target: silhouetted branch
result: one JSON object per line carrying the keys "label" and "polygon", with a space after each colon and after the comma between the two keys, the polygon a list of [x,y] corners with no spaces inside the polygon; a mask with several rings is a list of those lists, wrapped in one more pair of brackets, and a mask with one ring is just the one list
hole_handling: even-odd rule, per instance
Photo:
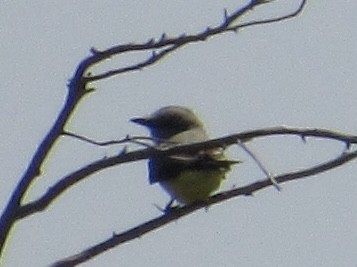
{"label": "silhouetted branch", "polygon": [[129,136],[129,135],[122,139],[118,140],[114,140],[99,142],[83,136],[75,134],[70,132],[64,131],[61,135],[72,137],[87,143],[99,146],[106,146],[122,144],[129,143],[133,143],[149,147],[151,146],[143,142],[143,140],[149,141],[153,141],[153,137],[143,137],[145,136],[135,137]]}
{"label": "silhouetted branch", "polygon": [[[220,193],[210,198],[207,202],[201,203],[196,203],[175,209],[165,214],[124,232],[120,234],[115,234],[106,240],[87,249],[82,252],[59,261],[52,265],[54,267],[58,267],[75,266],[103,253],[110,249],[139,237],[154,230],[159,228],[164,225],[174,221],[199,209],[208,207],[239,196],[249,196],[260,190],[261,190],[273,185],[271,179],[267,178],[267,179],[253,183],[249,185]],[[311,176],[327,171],[342,165],[356,158],[357,158],[357,150],[353,151],[347,152],[334,159],[313,167],[300,171],[280,175],[274,177],[279,184],[294,180],[305,178]]]}
{"label": "silhouetted branch", "polygon": [[247,13],[260,5],[266,4],[275,1],[265,0],[252,0],[243,7],[237,10],[230,15],[225,10],[224,20],[221,24],[215,27],[208,27],[199,33],[190,35],[183,34],[177,37],[169,38],[164,33],[158,41],[151,39],[145,43],[137,44],[131,43],[114,47],[103,51],[96,51],[88,62],[83,62],[83,68],[86,69],[105,59],[125,53],[137,51],[152,51],[148,58],[140,62],[125,67],[112,70],[101,74],[88,76],[89,77],[84,78],[87,82],[100,80],[114,76],[125,72],[125,73],[142,69],[155,63],[167,55],[180,48],[186,45],[204,41],[211,37],[228,32],[237,32],[242,29],[252,26],[274,23],[293,18],[300,14],[306,4],[306,0],[302,0],[297,9],[290,14],[270,19],[260,20],[234,25],[238,19],[242,18]]}
{"label": "silhouetted branch", "polygon": [[[90,175],[108,168],[121,164],[147,159],[153,156],[168,156],[183,153],[196,153],[201,150],[209,149],[219,147],[225,147],[239,143],[251,141],[257,138],[279,135],[296,135],[304,140],[308,137],[317,137],[325,139],[335,140],[344,143],[346,147],[357,143],[357,135],[349,135],[328,130],[312,128],[311,129],[301,128],[276,127],[274,128],[267,128],[230,135],[225,137],[188,145],[181,145],[165,149],[158,149],[154,147],[130,152],[124,151],[115,156],[96,161],[72,173],[60,180],[53,186],[39,199],[24,205],[18,210],[17,218],[22,218],[43,210],[49,206],[54,200],[73,185],[81,181]],[[275,176],[276,182],[279,182]]]}
{"label": "silhouetted branch", "polygon": [[[240,29],[250,26],[276,22],[295,17],[300,14],[307,0],[302,0],[299,7],[291,14],[270,19],[250,22],[241,24],[237,24],[237,20],[257,6],[273,2],[268,0],[252,0],[247,4],[229,15],[227,10],[224,15],[224,21],[219,26],[206,29],[198,34],[190,35],[183,34],[177,37],[169,38],[164,33],[158,41],[152,39],[146,42],[139,44],[129,44],[114,46],[103,51],[91,49],[92,54],[80,62],[73,76],[68,85],[68,94],[64,105],[54,123],[48,133],[40,143],[31,160],[27,168],[10,197],[8,202],[0,218],[0,253],[3,252],[4,245],[9,235],[11,229],[17,220],[42,210],[46,208],[51,202],[72,185],[82,180],[87,176],[105,168],[126,162],[143,159],[147,158],[155,153],[174,153],[174,151],[159,151],[152,148],[140,151],[127,152],[124,148],[119,156],[94,162],[67,176],[51,187],[47,193],[37,201],[26,204],[22,203],[25,195],[31,185],[41,173],[42,164],[49,155],[51,150],[56,142],[62,135],[67,122],[83,97],[94,90],[90,86],[92,82],[111,77],[120,74],[138,70],[156,63],[172,52],[188,44],[206,40],[211,37],[231,31],[236,32]],[[132,64],[103,73],[94,75],[89,70],[96,65],[103,62],[111,57],[134,52],[143,52],[150,52],[150,56],[140,62]],[[215,142],[221,141],[213,141],[207,146],[215,146]],[[190,148],[184,148],[195,150],[195,145]]]}
{"label": "silhouetted branch", "polygon": [[82,87],[69,89],[66,102],[50,130],[38,147],[25,172],[16,186],[0,218],[0,256],[3,250],[5,242],[13,225],[17,218],[17,214],[21,205],[22,199],[32,183],[41,173],[41,166],[58,138],[71,114],[79,102],[82,96],[88,92]]}

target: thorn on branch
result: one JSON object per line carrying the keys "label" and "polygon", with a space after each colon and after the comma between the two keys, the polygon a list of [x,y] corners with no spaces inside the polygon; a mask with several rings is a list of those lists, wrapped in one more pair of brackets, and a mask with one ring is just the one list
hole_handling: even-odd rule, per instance
{"label": "thorn on branch", "polygon": [[151,45],[155,43],[154,39],[152,37],[151,40],[150,38],[146,44],[147,45]]}
{"label": "thorn on branch", "polygon": [[97,55],[103,53],[94,47],[92,47],[91,46],[90,51],[93,55]]}
{"label": "thorn on branch", "polygon": [[227,9],[225,7],[224,12],[224,25],[227,24],[227,23],[229,16]]}
{"label": "thorn on branch", "polygon": [[163,42],[166,41],[167,37],[166,33],[163,33],[160,38],[159,42]]}
{"label": "thorn on branch", "polygon": [[306,136],[303,134],[301,134],[301,138],[304,144],[305,143],[306,144],[307,143]]}
{"label": "thorn on branch", "polygon": [[152,51],[151,59],[155,59],[156,58],[158,53],[156,51]]}
{"label": "thorn on branch", "polygon": [[128,146],[124,146],[123,148],[118,154],[119,157],[124,155],[127,154],[127,150],[128,152],[127,147]]}
{"label": "thorn on branch", "polygon": [[345,142],[346,149],[347,151],[350,150],[351,146],[351,142]]}

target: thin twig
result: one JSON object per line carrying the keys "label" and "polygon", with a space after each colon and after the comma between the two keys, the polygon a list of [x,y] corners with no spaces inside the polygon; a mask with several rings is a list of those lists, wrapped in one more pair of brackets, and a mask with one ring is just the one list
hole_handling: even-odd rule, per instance
{"label": "thin twig", "polygon": [[[220,147],[226,147],[230,145],[236,144],[238,139],[243,143],[254,140],[254,139],[278,135],[291,135],[316,137],[326,139],[328,139],[350,144],[357,144],[357,136],[340,133],[331,130],[311,128],[312,129],[304,128],[274,127],[244,132],[227,136],[222,138],[209,140],[204,142],[185,145],[174,146],[166,149],[151,148],[124,153],[111,157],[95,161],[69,174],[61,179],[54,185],[40,198],[32,202],[22,205],[16,214],[17,218],[22,218],[45,209],[58,197],[66,190],[75,184],[81,181],[90,175],[108,168],[121,164],[147,159],[153,156],[167,156],[184,153],[195,153],[202,150]],[[279,182],[276,176],[275,179]]]}
{"label": "thin twig", "polygon": [[65,131],[64,132],[63,130],[62,135],[72,137],[90,144],[101,146],[117,145],[118,144],[131,143],[138,144],[147,147],[152,147],[152,145],[142,142],[141,141],[141,140],[145,140],[154,142],[155,140],[154,138],[145,136],[131,136],[127,135],[126,137],[119,140],[101,141],[103,142],[97,141],[96,141],[87,137],[73,133]]}
{"label": "thin twig", "polygon": [[238,146],[240,146],[254,161],[258,166],[263,173],[270,179],[274,187],[279,191],[281,191],[281,187],[280,186],[274,177],[267,169],[264,165],[261,160],[259,160],[255,154],[243,143],[242,142],[238,142]]}
{"label": "thin twig", "polygon": [[114,76],[123,73],[140,70],[153,64],[180,48],[186,45],[204,41],[211,37],[230,32],[236,32],[241,29],[256,25],[268,24],[278,22],[296,17],[302,10],[307,0],[302,0],[298,8],[289,14],[271,19],[260,20],[234,25],[235,22],[249,12],[260,5],[267,4],[274,1],[258,0],[252,0],[247,4],[230,15],[225,11],[224,22],[215,27],[209,27],[198,33],[189,35],[185,34],[168,39],[165,33],[156,41],[152,39],[144,43],[138,44],[131,43],[113,47],[103,51],[96,50],[92,57],[83,62],[83,75],[89,67],[93,67],[95,64],[113,56],[128,52],[139,51],[156,51],[155,53],[151,53],[149,57],[135,64],[128,66],[108,71],[101,74],[87,76],[83,78],[86,83],[96,81]]}

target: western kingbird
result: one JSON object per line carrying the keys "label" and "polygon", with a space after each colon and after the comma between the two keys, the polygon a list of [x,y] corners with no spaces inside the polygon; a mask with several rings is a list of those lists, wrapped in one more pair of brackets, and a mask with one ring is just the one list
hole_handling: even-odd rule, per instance
{"label": "western kingbird", "polygon": [[[197,153],[191,153],[167,156],[154,156],[149,159],[149,180],[150,184],[158,182],[168,193],[172,199],[169,205],[175,200],[182,204],[189,204],[193,202],[205,201],[209,198],[211,194],[217,190],[229,170],[231,165],[240,162],[236,161],[228,160],[224,154],[224,148],[212,148],[214,149],[204,150]],[[177,106],[169,106],[160,109],[151,115],[144,117],[131,119],[131,121],[144,126],[149,129],[154,142],[160,147],[166,148],[172,146],[205,141],[209,139],[203,124],[197,116],[188,108]]]}

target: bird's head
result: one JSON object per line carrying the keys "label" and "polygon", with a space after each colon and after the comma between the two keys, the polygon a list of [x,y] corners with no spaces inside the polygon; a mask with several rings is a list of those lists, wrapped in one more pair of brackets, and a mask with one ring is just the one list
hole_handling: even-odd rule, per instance
{"label": "bird's head", "polygon": [[146,117],[142,117],[136,118],[131,119],[132,122],[142,125],[146,127],[150,130],[152,137],[160,139],[167,139],[179,133],[198,127],[203,127],[203,125],[199,118],[195,115],[193,111],[185,107],[177,106],[168,106],[162,108],[150,115]]}

